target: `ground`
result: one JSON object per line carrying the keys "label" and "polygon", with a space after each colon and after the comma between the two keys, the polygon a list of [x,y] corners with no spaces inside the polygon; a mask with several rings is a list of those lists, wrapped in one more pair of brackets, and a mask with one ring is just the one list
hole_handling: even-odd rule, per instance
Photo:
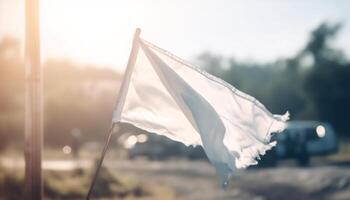
{"label": "ground", "polygon": [[[145,199],[194,200],[224,200],[228,199],[243,200],[346,200],[350,200],[350,167],[349,163],[338,163],[312,162],[311,166],[301,168],[287,162],[282,164],[276,168],[242,170],[232,179],[228,188],[224,189],[221,188],[215,173],[214,167],[205,161],[192,161],[184,159],[173,159],[162,161],[151,161],[143,159],[130,160],[118,159],[113,159],[113,157],[109,157],[105,160],[104,165],[114,176],[127,177],[141,182],[141,188],[148,187],[152,190],[156,188],[163,188],[155,193],[158,198],[149,197]],[[78,162],[71,159],[67,160],[48,160],[44,161],[43,165],[46,171],[56,172],[63,171],[67,172],[77,167],[91,169],[93,162],[88,160],[82,160]],[[12,170],[15,166],[21,168],[22,162],[2,159],[2,163],[4,167]],[[87,180],[80,193],[84,194],[87,189],[90,182],[89,173],[83,177]],[[136,197],[132,194],[132,199],[143,199],[140,197]],[[116,199],[116,196],[111,197],[103,198],[104,199]]]}
{"label": "ground", "polygon": [[209,163],[202,161],[173,160],[162,162],[140,160],[138,161],[125,161],[113,164],[108,162],[110,168],[124,174],[128,174],[146,180],[166,185],[174,189],[177,198],[187,200],[215,200],[219,199],[254,200],[296,200],[317,200],[323,199],[346,200],[350,199],[350,170],[349,166],[337,166],[333,165],[323,166],[313,166],[305,168],[301,168],[294,166],[283,166],[278,168],[245,170],[240,172],[238,177],[232,178],[230,185],[227,189],[223,190],[217,180],[214,169]]}

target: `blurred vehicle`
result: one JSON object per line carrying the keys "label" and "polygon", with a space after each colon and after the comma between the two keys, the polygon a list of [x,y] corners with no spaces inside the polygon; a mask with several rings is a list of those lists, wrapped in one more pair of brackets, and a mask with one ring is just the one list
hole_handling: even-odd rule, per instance
{"label": "blurred vehicle", "polygon": [[[338,146],[335,133],[331,125],[331,124],[314,121],[294,121],[288,123],[287,127],[282,134],[275,134],[272,139],[277,141],[278,145],[264,155],[259,163],[258,167],[272,166],[276,166],[279,160],[290,159],[296,159],[296,160],[300,166],[308,165],[311,157],[315,156],[331,154],[337,152]],[[125,134],[120,139],[120,141],[127,150],[127,154],[130,159],[133,159],[137,157],[145,157],[154,160],[159,160],[166,159],[170,157],[184,157],[190,159],[207,159],[203,149],[201,146],[194,147],[190,146],[188,147],[178,142],[169,139],[164,136],[153,134]]]}
{"label": "blurred vehicle", "polygon": [[326,155],[336,153],[338,149],[338,145],[335,133],[331,125],[327,123],[325,123],[314,121],[294,121],[289,123],[283,134],[276,134],[273,136],[273,140],[277,140],[278,144],[275,148],[267,152],[266,156],[264,156],[262,160],[261,165],[273,166],[277,165],[277,160],[288,159],[296,159],[299,165],[302,166],[308,165],[311,157],[314,156]]}

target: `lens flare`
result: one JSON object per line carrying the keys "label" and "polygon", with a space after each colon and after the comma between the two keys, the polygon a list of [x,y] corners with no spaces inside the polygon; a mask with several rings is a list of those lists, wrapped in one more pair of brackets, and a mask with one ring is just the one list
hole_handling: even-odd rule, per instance
{"label": "lens flare", "polygon": [[138,139],[135,135],[130,135],[132,136],[129,136],[124,145],[126,149],[127,148],[131,148],[137,143]]}
{"label": "lens flare", "polygon": [[138,142],[141,143],[145,143],[148,139],[148,138],[146,134],[141,134],[137,136]]}
{"label": "lens flare", "polygon": [[63,147],[62,150],[64,154],[70,154],[72,150],[70,146],[67,145]]}

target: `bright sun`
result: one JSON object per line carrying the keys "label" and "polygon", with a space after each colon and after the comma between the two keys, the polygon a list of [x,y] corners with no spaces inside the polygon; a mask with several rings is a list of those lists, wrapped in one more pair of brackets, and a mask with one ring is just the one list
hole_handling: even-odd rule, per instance
{"label": "bright sun", "polygon": [[[87,1],[83,0],[59,0],[46,0],[41,2],[41,23],[42,51],[43,57],[67,57],[73,60],[88,62],[94,64],[103,65],[113,63],[124,63],[129,52],[131,38],[136,27],[141,26],[144,24],[140,19],[142,19],[142,1],[135,4],[131,1],[107,1],[91,0]],[[121,66],[112,66],[116,68]]]}

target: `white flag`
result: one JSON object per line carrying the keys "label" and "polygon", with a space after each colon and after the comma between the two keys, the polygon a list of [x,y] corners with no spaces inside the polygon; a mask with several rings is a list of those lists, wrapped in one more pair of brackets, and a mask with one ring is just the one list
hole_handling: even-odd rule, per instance
{"label": "white flag", "polygon": [[136,38],[127,69],[125,73],[113,119],[114,123],[118,122],[129,123],[144,130],[168,137],[173,140],[181,142],[187,145],[202,145],[209,160],[215,166],[223,185],[227,184],[227,180],[235,169],[257,164],[256,158],[263,154],[277,144],[270,141],[271,133],[280,132],[286,127],[285,122],[289,117],[287,112],[284,116],[273,115],[259,102],[254,98],[238,90],[224,81],[209,74],[193,66],[164,50],[140,38]]}

